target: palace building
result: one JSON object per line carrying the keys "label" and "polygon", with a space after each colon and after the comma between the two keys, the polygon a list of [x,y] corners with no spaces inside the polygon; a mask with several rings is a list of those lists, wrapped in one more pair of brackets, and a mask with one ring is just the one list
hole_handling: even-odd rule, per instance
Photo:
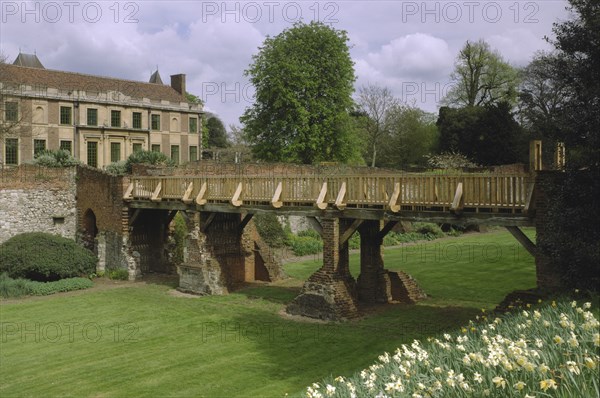
{"label": "palace building", "polygon": [[149,150],[162,152],[178,163],[198,160],[201,144],[201,125],[202,105],[188,102],[186,98],[186,74],[171,75],[170,85],[164,85],[157,69],[147,83],[143,82],[46,69],[36,55],[20,53],[13,64],[4,63],[0,65],[0,165],[15,165],[32,162],[37,152],[46,149],[64,149],[70,151],[75,158],[90,166],[101,168],[113,162],[124,160],[132,153],[139,150]]}

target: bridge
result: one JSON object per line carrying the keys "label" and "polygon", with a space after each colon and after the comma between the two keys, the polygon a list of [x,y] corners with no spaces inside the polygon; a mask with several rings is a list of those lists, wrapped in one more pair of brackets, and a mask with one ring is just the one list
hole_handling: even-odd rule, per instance
{"label": "bridge", "polygon": [[[323,266],[308,279],[299,295],[287,308],[288,313],[324,319],[340,319],[356,317],[359,303],[415,301],[424,296],[415,282],[403,272],[390,272],[384,268],[382,246],[383,238],[401,220],[439,223],[496,225],[506,227],[529,252],[535,254],[535,246],[518,227],[535,225],[535,174],[522,172],[502,173],[487,172],[469,173],[374,171],[370,169],[353,169],[331,172],[298,170],[255,172],[247,167],[234,173],[226,170],[198,170],[187,175],[133,176],[129,179],[123,198],[129,209],[129,225],[139,224],[138,230],[152,230],[154,219],[167,224],[178,210],[186,215],[189,231],[184,264],[179,267],[180,287],[198,294],[225,294],[235,283],[260,279],[260,273],[269,280],[270,271],[260,270],[248,262],[248,253],[261,249],[243,234],[254,214],[272,212],[278,215],[293,215],[306,216],[312,226],[323,238]],[[348,240],[357,231],[361,238],[361,273],[357,280],[350,275],[348,263]],[[152,234],[148,233],[142,239],[152,242]]]}

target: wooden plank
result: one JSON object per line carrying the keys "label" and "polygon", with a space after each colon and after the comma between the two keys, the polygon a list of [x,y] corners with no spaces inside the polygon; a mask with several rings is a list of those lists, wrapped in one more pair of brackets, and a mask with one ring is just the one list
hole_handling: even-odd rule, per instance
{"label": "wooden plank", "polygon": [[193,182],[190,182],[182,198],[182,201],[187,204],[193,203],[192,202],[191,194],[193,190]]}
{"label": "wooden plank", "polygon": [[334,205],[337,209],[342,210],[346,207],[346,203],[344,203],[344,199],[346,194],[346,181],[343,181],[342,183],[335,202]]}
{"label": "wooden plank", "polygon": [[135,183],[132,181],[128,186],[128,187],[124,195],[123,196],[123,200],[128,201],[129,201],[133,199],[132,195]]}
{"label": "wooden plank", "polygon": [[135,209],[135,210],[129,220],[129,225],[132,226],[133,226],[141,211],[141,209]]}
{"label": "wooden plank", "polygon": [[207,232],[215,217],[217,213],[215,212],[211,212],[204,223],[201,223],[201,228],[200,228],[202,233],[206,233]]}
{"label": "wooden plank", "polygon": [[252,213],[247,213],[243,218],[240,223],[239,228],[239,232],[242,233],[245,227],[249,222],[252,218],[254,214]]}
{"label": "wooden plank", "polygon": [[317,218],[315,217],[308,216],[307,219],[307,220],[313,229],[318,232],[321,237],[323,237],[323,228],[321,224]]}
{"label": "wooden plank", "polygon": [[343,233],[340,237],[339,240],[339,244],[341,245],[345,243],[359,227],[364,221],[365,220],[356,219]]}
{"label": "wooden plank", "polygon": [[383,240],[383,239],[393,228],[399,221],[395,220],[391,221],[389,221],[385,224],[383,228],[378,234],[378,239]]}
{"label": "wooden plank", "polygon": [[280,199],[281,198],[282,188],[282,182],[280,181],[277,186],[272,198],[271,201],[272,206],[277,209],[282,207],[283,203]]}
{"label": "wooden plank", "polygon": [[528,236],[524,234],[518,226],[504,226],[531,255],[535,257],[537,252],[535,244],[530,240]]}
{"label": "wooden plank", "polygon": [[207,183],[206,181],[202,183],[200,190],[195,200],[197,205],[201,206],[207,203],[207,199],[206,201],[205,196],[207,189]]}
{"label": "wooden plank", "polygon": [[463,190],[463,183],[460,181],[457,185],[453,201],[451,207],[451,211],[457,213],[461,211],[462,211],[464,205]]}
{"label": "wooden plank", "polygon": [[239,199],[241,195],[242,191],[242,186],[243,186],[242,182],[239,182],[236,189],[234,194],[230,201],[232,205],[236,207],[240,207],[243,203],[243,201]]}
{"label": "wooden plank", "polygon": [[531,210],[535,207],[534,198],[535,186],[535,182],[533,182],[529,184],[525,204],[523,211],[525,214],[529,214],[530,210]]}
{"label": "wooden plank", "polygon": [[398,199],[400,195],[400,184],[401,183],[397,182],[394,185],[394,189],[388,204],[389,209],[393,212],[396,213],[400,210],[401,206],[402,205],[398,204]]}
{"label": "wooden plank", "polygon": [[162,188],[162,182],[159,182],[154,191],[151,197],[151,201],[156,202],[157,202],[161,201],[161,197],[159,196]]}
{"label": "wooden plank", "polygon": [[327,193],[327,183],[325,180],[322,185],[319,195],[315,203],[315,206],[320,209],[323,210],[327,208],[327,202],[325,202],[325,197]]}

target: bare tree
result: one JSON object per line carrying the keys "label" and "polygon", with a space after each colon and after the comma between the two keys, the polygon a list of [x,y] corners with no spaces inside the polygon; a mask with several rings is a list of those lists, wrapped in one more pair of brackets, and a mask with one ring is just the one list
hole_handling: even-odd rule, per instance
{"label": "bare tree", "polygon": [[359,89],[357,103],[359,110],[364,116],[362,126],[366,135],[371,154],[371,167],[375,167],[378,150],[385,136],[389,133],[389,129],[391,121],[392,111],[399,105],[399,101],[394,97],[389,89],[375,85],[368,84]]}

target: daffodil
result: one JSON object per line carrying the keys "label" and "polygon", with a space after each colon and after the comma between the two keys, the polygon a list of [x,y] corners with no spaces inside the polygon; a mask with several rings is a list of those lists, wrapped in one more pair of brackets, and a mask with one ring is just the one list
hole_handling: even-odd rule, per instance
{"label": "daffodil", "polygon": [[498,388],[504,388],[506,384],[506,380],[503,377],[497,376],[493,378],[492,381]]}
{"label": "daffodil", "polygon": [[513,385],[514,388],[520,391],[523,390],[526,385],[527,384],[522,381],[519,381]]}
{"label": "daffodil", "polygon": [[554,379],[547,379],[540,381],[540,387],[544,392],[551,388],[556,390],[558,387]]}

